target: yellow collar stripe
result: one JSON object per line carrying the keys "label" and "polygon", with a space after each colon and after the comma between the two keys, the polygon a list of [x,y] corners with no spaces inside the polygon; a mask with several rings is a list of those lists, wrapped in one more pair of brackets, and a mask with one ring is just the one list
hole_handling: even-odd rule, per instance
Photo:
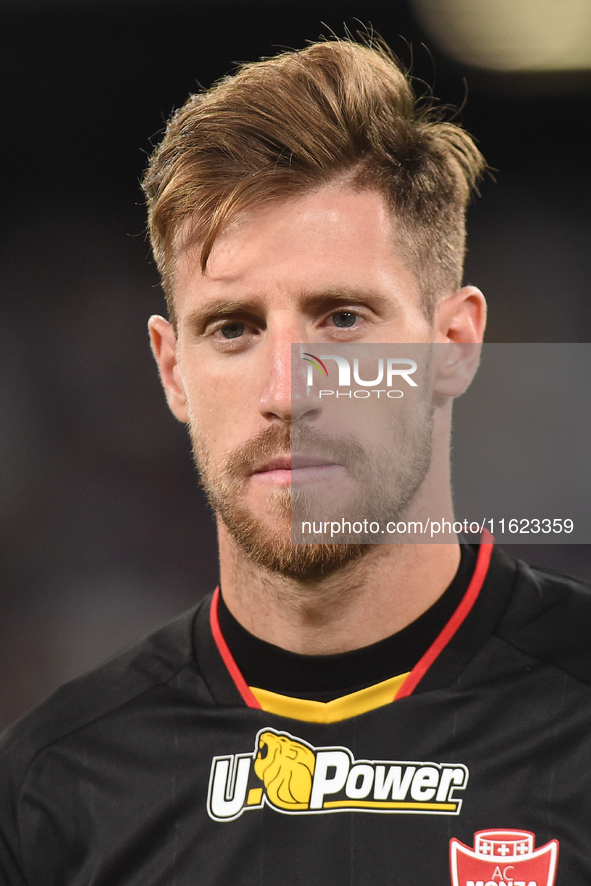
{"label": "yellow collar stripe", "polygon": [[317,723],[333,723],[362,714],[390,703],[408,676],[407,672],[363,689],[327,702],[290,697],[255,687],[249,687],[252,693],[260,704],[263,711],[288,718]]}

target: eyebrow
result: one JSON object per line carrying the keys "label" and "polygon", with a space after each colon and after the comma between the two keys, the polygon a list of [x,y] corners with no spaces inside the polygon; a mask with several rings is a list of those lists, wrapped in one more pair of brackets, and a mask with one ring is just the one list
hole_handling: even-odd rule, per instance
{"label": "eyebrow", "polygon": [[[296,299],[299,308],[312,313],[340,304],[346,305],[367,304],[377,309],[395,308],[397,304],[396,296],[387,297],[379,292],[358,287],[338,286],[317,291],[311,290],[303,290]],[[201,330],[207,322],[214,318],[221,319],[226,316],[236,316],[254,313],[264,313],[266,308],[265,298],[259,296],[248,296],[243,299],[220,298],[212,300],[196,308],[187,315],[185,324],[196,330]]]}
{"label": "eyebrow", "polygon": [[224,298],[214,299],[196,308],[188,314],[184,322],[186,325],[196,329],[202,328],[207,322],[213,318],[222,318],[226,316],[242,315],[254,312],[260,312],[264,310],[264,301],[259,298],[255,297],[238,300]]}
{"label": "eyebrow", "polygon": [[300,294],[300,305],[308,310],[320,309],[335,304],[369,304],[374,307],[383,309],[395,306],[397,302],[395,294],[389,297],[374,290],[359,287],[338,286],[318,291],[305,291]]}

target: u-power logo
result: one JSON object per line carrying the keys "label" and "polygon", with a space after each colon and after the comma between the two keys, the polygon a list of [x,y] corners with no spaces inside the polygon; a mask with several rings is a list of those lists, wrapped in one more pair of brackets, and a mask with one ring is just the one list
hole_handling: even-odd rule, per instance
{"label": "u-power logo", "polygon": [[420,814],[459,816],[463,801],[458,795],[466,789],[470,773],[465,765],[456,763],[416,762],[389,760],[356,759],[349,748],[341,746],[314,746],[297,736],[267,727],[259,730],[254,743],[254,751],[221,755],[213,757],[210,773],[207,807],[209,816],[216,821],[232,821],[247,811],[269,807],[277,812],[293,815],[324,814],[343,812]]}
{"label": "u-power logo", "polygon": [[[338,371],[338,390],[330,389],[321,389],[318,393],[319,398],[331,396],[364,399],[374,395],[379,398],[382,394],[392,399],[398,399],[404,397],[404,391],[396,389],[392,386],[401,379],[412,387],[418,387],[412,376],[417,370],[417,362],[409,358],[378,358],[375,378],[363,379],[360,374],[359,358],[354,358],[352,368],[350,361],[341,355],[329,354],[322,354],[318,357],[310,353],[302,352],[302,359],[308,363],[306,383],[309,389],[314,385],[314,369],[320,374],[321,380],[328,378],[329,373],[324,361],[335,361]],[[353,382],[361,387],[352,390],[351,374],[353,375]]]}

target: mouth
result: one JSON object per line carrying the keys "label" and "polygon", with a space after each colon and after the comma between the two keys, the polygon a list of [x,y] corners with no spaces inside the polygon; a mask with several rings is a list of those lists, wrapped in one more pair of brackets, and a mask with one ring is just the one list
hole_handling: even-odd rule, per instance
{"label": "mouth", "polygon": [[283,485],[320,480],[330,476],[337,470],[342,469],[342,465],[330,459],[330,457],[295,453],[287,455],[280,455],[268,460],[256,467],[251,475],[258,480]]}

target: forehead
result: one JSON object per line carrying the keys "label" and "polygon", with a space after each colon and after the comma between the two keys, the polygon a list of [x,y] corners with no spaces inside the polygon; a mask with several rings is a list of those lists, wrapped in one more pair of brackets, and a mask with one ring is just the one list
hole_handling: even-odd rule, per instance
{"label": "forehead", "polygon": [[296,198],[251,210],[232,222],[217,238],[209,257],[205,273],[201,272],[199,242],[179,251],[175,264],[174,289],[175,305],[179,316],[201,296],[222,296],[231,291],[234,298],[248,296],[294,298],[298,292],[364,289],[390,294],[392,298],[417,299],[417,281],[404,262],[398,246],[397,221],[381,195],[371,190],[355,190],[334,184]]}

